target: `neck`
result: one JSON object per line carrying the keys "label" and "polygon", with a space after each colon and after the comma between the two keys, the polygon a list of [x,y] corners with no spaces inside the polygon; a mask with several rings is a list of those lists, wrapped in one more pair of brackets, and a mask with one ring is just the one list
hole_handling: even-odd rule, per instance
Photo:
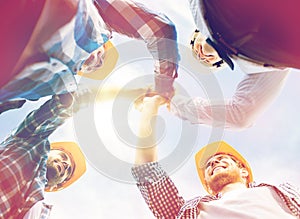
{"label": "neck", "polygon": [[232,191],[234,190],[247,188],[247,187],[244,183],[238,182],[234,183],[232,183],[225,186],[223,188],[220,192],[223,194],[226,194],[224,193]]}

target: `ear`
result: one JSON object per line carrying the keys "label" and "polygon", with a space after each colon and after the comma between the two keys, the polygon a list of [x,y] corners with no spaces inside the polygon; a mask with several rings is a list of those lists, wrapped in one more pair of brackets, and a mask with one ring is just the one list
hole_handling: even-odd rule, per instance
{"label": "ear", "polygon": [[240,168],[240,174],[243,179],[247,179],[247,178],[249,175],[249,173],[246,168]]}
{"label": "ear", "polygon": [[213,191],[212,190],[206,181],[205,180],[205,185],[207,189],[207,191],[209,194],[213,194]]}

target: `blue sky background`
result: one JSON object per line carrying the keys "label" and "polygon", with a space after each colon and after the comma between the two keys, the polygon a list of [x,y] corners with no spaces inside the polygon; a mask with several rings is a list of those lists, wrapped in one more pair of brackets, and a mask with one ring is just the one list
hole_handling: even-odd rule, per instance
{"label": "blue sky background", "polygon": [[[300,70],[293,70],[288,77],[286,84],[279,96],[262,115],[258,118],[253,126],[243,131],[225,131],[223,139],[239,150],[249,162],[252,167],[256,182],[265,182],[277,184],[287,181],[299,186],[300,178],[299,168],[300,140],[299,128],[300,120],[300,102],[299,98],[300,90]],[[46,202],[54,204],[52,219],[110,218],[143,219],[154,218],[141,197],[135,185],[130,183],[122,183],[105,176],[95,169],[88,163],[86,174],[70,187],[60,192],[46,194]],[[190,36],[195,27],[186,1],[178,0],[152,1],[138,0],[146,3],[148,7],[166,14],[176,24],[179,42],[184,45],[188,44]],[[95,111],[102,115],[95,115],[99,135],[104,136],[106,145],[109,151],[122,160],[132,163],[134,158],[134,149],[121,142],[111,126],[111,112],[113,100],[102,104]],[[188,199],[205,193],[198,179],[194,165],[193,157],[189,157],[182,166],[172,173],[173,178],[184,198]],[[111,78],[102,82],[108,86],[115,84],[120,86],[140,75],[152,74],[153,70],[152,60],[145,59],[123,64],[112,74]],[[159,157],[166,157],[174,148],[178,139],[174,137],[180,135],[180,128],[184,122],[168,113],[164,108],[160,112],[165,121],[166,129],[166,136],[159,149]],[[1,115],[0,120],[1,131],[0,136],[1,141],[14,128],[20,123],[27,113],[36,108],[48,98],[44,99],[38,102],[27,102],[22,109],[10,111]],[[223,91],[224,96],[230,98],[234,91],[237,84],[243,76],[243,72],[237,71],[223,70],[215,74]],[[78,141],[71,118],[51,136],[50,141]],[[197,86],[192,84],[192,79],[184,78],[186,71],[180,67],[177,82],[185,88],[189,88],[190,95],[205,97],[203,93]],[[199,126],[199,138],[193,152],[205,145],[212,130],[205,126]],[[139,115],[133,108],[128,109],[129,126],[135,131],[137,126]],[[116,46],[129,40],[128,38],[115,34],[113,40]],[[123,62],[121,56],[119,62]]]}

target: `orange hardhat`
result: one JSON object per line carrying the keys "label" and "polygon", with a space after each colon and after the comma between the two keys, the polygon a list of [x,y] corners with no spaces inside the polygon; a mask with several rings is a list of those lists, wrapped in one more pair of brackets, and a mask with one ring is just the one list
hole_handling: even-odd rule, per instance
{"label": "orange hardhat", "polygon": [[104,79],[111,73],[115,66],[117,62],[119,55],[117,50],[113,44],[109,41],[108,41],[104,44],[103,45],[105,54],[104,56],[103,65],[98,69],[94,71],[89,73],[85,73],[81,71],[80,70],[77,74],[83,77],[84,77],[97,80],[102,80]]}
{"label": "orange hardhat", "polygon": [[53,150],[59,150],[64,152],[68,154],[71,159],[73,160],[74,166],[74,170],[70,178],[66,181],[62,183],[59,187],[55,188],[50,191],[49,189],[45,189],[46,192],[52,192],[61,190],[69,186],[82,176],[85,173],[86,169],[86,162],[85,157],[80,148],[78,144],[74,142],[55,142],[50,144],[50,149]]}
{"label": "orange hardhat", "polygon": [[223,141],[216,141],[218,142],[211,143],[205,146],[198,151],[195,156],[195,159],[198,175],[203,186],[208,193],[210,193],[209,189],[207,187],[204,174],[206,162],[213,156],[217,154],[227,154],[232,156],[242,164],[244,165],[248,172],[248,184],[253,182],[253,177],[251,168],[249,164],[242,155],[231,146],[225,142]]}

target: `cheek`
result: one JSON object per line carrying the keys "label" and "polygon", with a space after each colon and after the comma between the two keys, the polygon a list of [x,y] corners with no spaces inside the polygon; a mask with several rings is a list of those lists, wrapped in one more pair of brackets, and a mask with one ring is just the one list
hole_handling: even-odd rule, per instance
{"label": "cheek", "polygon": [[205,42],[202,46],[203,53],[206,54],[212,55],[216,57],[218,57],[218,54],[215,49],[208,44],[206,43]]}
{"label": "cheek", "polygon": [[84,64],[88,66],[92,64],[94,61],[95,60],[96,60],[95,54],[91,54],[88,58],[84,63]]}
{"label": "cheek", "polygon": [[49,158],[48,156],[47,163],[48,164],[52,164],[54,160],[54,158],[50,156]]}
{"label": "cheek", "polygon": [[206,42],[204,37],[198,37],[195,42],[194,44],[194,48],[195,48],[199,49],[201,45],[203,48],[203,44],[207,43]]}
{"label": "cheek", "polygon": [[204,173],[204,177],[207,182],[211,177],[209,175],[209,167]]}

